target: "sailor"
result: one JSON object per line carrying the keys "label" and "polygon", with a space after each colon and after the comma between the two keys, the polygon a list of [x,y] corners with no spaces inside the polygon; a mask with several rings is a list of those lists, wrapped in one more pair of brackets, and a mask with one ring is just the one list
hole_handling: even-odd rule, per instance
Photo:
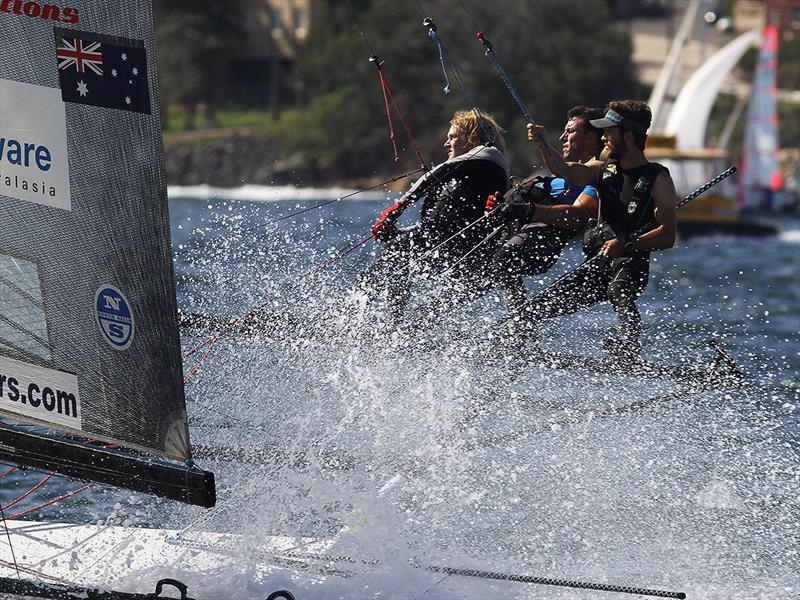
{"label": "sailor", "polygon": [[[525,288],[521,277],[544,273],[553,266],[562,253],[567,243],[598,211],[598,193],[592,185],[576,185],[560,177],[539,178],[537,194],[523,194],[521,198],[510,199],[503,205],[498,194],[488,200],[486,206],[487,211],[495,210],[499,217],[508,221],[513,231],[507,240],[494,254],[490,270],[505,292],[510,314],[518,314],[525,302]],[[604,110],[580,105],[571,108],[567,114],[567,122],[559,139],[562,143],[562,156],[565,161],[585,163],[599,156],[602,150],[601,131],[590,124],[590,120],[602,118]]]}
{"label": "sailor", "polygon": [[[464,228],[483,216],[486,198],[497,190],[506,190],[509,182],[509,168],[504,153],[504,142],[501,128],[490,114],[477,109],[458,111],[453,115],[444,145],[448,158],[413,184],[409,190],[392,206],[382,212],[372,228],[372,233],[382,244],[381,256],[361,277],[359,286],[371,296],[382,289],[387,293],[391,317],[396,321],[402,319],[409,297],[412,271],[433,275],[450,268],[449,275],[457,279],[468,288],[479,284],[491,255],[483,252],[469,252],[489,234],[488,223],[484,222],[447,241]],[[421,198],[420,222],[408,228],[398,228],[396,224],[404,210]]]}
{"label": "sailor", "polygon": [[660,164],[649,162],[644,153],[647,131],[651,123],[651,111],[645,102],[630,100],[616,100],[609,103],[605,117],[590,121],[592,126],[604,129],[605,160],[592,160],[585,164],[569,162],[546,141],[544,128],[539,125],[528,125],[528,138],[536,144],[545,162],[553,173],[579,185],[595,185],[600,195],[598,224],[586,233],[584,247],[589,259],[576,269],[556,281],[528,302],[525,308],[525,317],[529,323],[537,324],[546,319],[570,313],[609,300],[619,317],[619,333],[606,339],[604,346],[607,352],[623,361],[630,362],[638,356],[640,348],[641,316],[634,302],[648,284],[650,251],[671,248],[675,243],[676,228],[675,189],[668,170]]}

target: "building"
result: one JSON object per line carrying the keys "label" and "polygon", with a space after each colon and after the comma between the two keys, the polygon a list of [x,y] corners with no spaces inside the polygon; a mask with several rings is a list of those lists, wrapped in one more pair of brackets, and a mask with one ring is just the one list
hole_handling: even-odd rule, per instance
{"label": "building", "polygon": [[297,102],[304,94],[300,78],[295,76],[296,61],[308,36],[314,14],[314,0],[236,0],[243,15],[245,35],[240,44],[226,49],[228,78],[231,94],[242,102],[267,107],[276,112],[280,107]]}

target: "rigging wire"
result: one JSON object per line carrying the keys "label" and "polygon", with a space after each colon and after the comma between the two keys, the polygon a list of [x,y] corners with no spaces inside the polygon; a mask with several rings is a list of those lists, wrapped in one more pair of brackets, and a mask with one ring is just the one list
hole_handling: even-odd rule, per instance
{"label": "rigging wire", "polygon": [[489,59],[495,69],[509,92],[526,119],[531,124],[536,125],[537,123],[531,114],[496,54],[492,43],[486,37],[484,32],[480,30],[480,26],[475,18],[467,7],[464,0],[458,0],[467,16],[471,19],[476,30],[476,37],[485,49],[485,54]]}
{"label": "rigging wire", "polygon": [[414,137],[409,128],[402,112],[397,104],[386,79],[382,67],[384,62],[382,58],[377,55],[359,19],[356,11],[350,0],[346,0],[361,35],[365,42],[370,53],[369,61],[373,63],[377,70],[385,107],[390,133],[390,139],[393,149],[395,162],[399,161],[390,107],[389,100],[394,108],[403,126],[423,170],[427,171],[426,162],[418,145]]}
{"label": "rigging wire", "polygon": [[[438,28],[432,18],[425,16],[421,25],[426,28],[429,36],[435,43],[439,54],[439,58],[445,78],[445,86],[442,91],[446,95],[450,93],[450,84],[447,74],[449,69],[475,115],[478,123],[483,133],[487,145],[494,145],[495,141],[490,129],[487,126],[485,120],[477,106],[476,102],[460,72],[457,66],[450,56],[441,37],[438,32]],[[420,10],[424,15],[424,9],[420,0],[416,0]]]}
{"label": "rigging wire", "polygon": [[14,547],[11,539],[9,530],[4,511],[2,506],[0,506],[0,516],[2,520],[8,541],[9,547],[11,554],[13,563],[18,579],[21,579],[20,570],[15,554]]}
{"label": "rigging wire", "polygon": [[[238,235],[242,236],[255,233],[263,227],[271,225],[291,218],[296,216],[352,197],[365,192],[375,190],[406,178],[426,170],[424,167],[420,167],[369,187],[357,190],[330,200],[325,201],[273,219],[269,220],[262,224],[242,230]],[[207,242],[205,240],[196,238],[180,245],[180,247],[173,251],[173,255],[178,256],[186,254],[200,247],[204,244],[212,244],[229,239],[224,235],[213,238]]]}
{"label": "rigging wire", "polygon": [[[199,360],[185,377],[183,383],[187,383],[194,377],[208,357],[213,348],[223,335],[235,327],[243,324],[267,306],[278,292],[272,297],[258,304],[227,324],[212,336],[202,341],[184,354],[185,358],[194,354],[204,347],[208,346]],[[368,236],[343,249],[333,258],[315,267],[299,279],[305,279],[315,276],[321,271],[337,262],[370,240],[374,238],[371,232]],[[289,283],[280,288],[279,292],[288,290],[294,283]]]}
{"label": "rigging wire", "polygon": [[358,190],[340,197],[317,204],[266,222],[264,225],[270,225],[293,217],[328,205],[337,202],[344,200],[361,193],[379,188],[406,178],[426,170],[424,166],[419,168],[366,188]]}

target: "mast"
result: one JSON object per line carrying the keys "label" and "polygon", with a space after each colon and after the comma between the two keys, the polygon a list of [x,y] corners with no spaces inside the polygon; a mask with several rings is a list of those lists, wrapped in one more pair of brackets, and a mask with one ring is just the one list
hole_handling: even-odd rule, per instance
{"label": "mast", "polygon": [[701,0],[690,0],[682,19],[677,33],[674,38],[665,62],[648,100],[652,115],[652,131],[657,132],[663,131],[674,100],[676,81],[679,74],[687,41],[697,20]]}

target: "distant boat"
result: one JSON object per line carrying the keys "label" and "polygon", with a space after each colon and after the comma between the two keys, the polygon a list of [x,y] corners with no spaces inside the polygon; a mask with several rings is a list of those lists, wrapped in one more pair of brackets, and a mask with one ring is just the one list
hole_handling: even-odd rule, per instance
{"label": "distant boat", "polygon": [[[710,190],[686,205],[680,211],[678,217],[678,235],[683,239],[704,235],[729,235],[759,237],[775,235],[779,232],[775,225],[744,215],[736,198],[735,184],[726,179]],[[666,145],[658,147],[647,147],[646,153],[649,160],[661,163],[668,167],[675,183],[678,198],[682,197],[703,182],[709,180],[729,167],[731,162],[727,151],[723,149],[709,148],[694,150],[677,150]],[[657,140],[664,144],[664,139]]]}
{"label": "distant boat", "polygon": [[778,210],[782,207],[778,197],[785,186],[780,166],[778,136],[778,121],[776,109],[776,85],[778,36],[776,27],[768,24],[763,33],[746,120],[739,190],[739,205],[744,209]]}
{"label": "distant boat", "polygon": [[[730,166],[732,161],[726,148],[707,148],[706,144],[708,119],[722,83],[744,54],[759,38],[759,32],[754,30],[738,36],[703,63],[682,87],[669,113],[664,132],[648,137],[647,157],[651,160],[662,163],[670,169],[679,198]],[[742,204],[737,201],[737,190],[732,182],[726,181],[681,209],[678,222],[678,234],[683,237],[720,234],[726,235],[765,236],[777,234],[776,226],[742,215]]]}

